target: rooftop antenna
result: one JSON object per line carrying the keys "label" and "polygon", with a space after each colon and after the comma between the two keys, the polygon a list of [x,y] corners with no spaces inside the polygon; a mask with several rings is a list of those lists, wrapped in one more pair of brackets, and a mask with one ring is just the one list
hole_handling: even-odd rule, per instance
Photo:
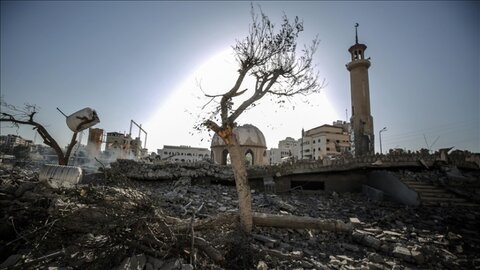
{"label": "rooftop antenna", "polygon": [[426,135],[424,134],[423,133],[424,138],[427,148],[429,151],[430,152],[432,147],[433,147],[440,137],[441,136],[437,136],[437,137],[433,142],[433,143],[429,145],[427,141]]}
{"label": "rooftop antenna", "polygon": [[67,118],[68,116],[57,107],[56,109],[63,115]]}
{"label": "rooftop antenna", "polygon": [[355,25],[355,43],[358,44],[358,35],[357,30],[359,26],[359,25],[357,22]]}

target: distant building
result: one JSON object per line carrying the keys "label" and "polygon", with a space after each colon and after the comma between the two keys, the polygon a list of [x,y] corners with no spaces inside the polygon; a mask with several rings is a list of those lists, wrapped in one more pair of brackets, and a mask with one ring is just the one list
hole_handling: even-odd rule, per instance
{"label": "distant building", "polygon": [[296,140],[290,136],[285,139],[278,142],[278,148],[273,148],[267,151],[267,157],[269,164],[278,164],[290,160],[299,159],[301,155],[301,140]]}
{"label": "distant building", "polygon": [[302,139],[303,143],[302,152],[301,158],[305,159],[320,160],[328,156],[341,155],[339,154],[350,152],[351,148],[349,130],[349,125],[347,122],[337,121],[330,125],[326,124],[309,130],[305,131]]}
{"label": "distant building", "polygon": [[90,156],[95,157],[99,157],[101,152],[101,146],[103,139],[104,130],[99,128],[89,128],[89,132],[87,144],[87,150]]}
{"label": "distant building", "polygon": [[136,138],[130,141],[130,151],[132,154],[134,156],[138,158],[142,157],[142,142],[140,139],[140,137],[136,137]]}
{"label": "distant building", "polygon": [[19,136],[11,134],[7,134],[9,135],[4,135],[0,136],[0,145],[8,149],[12,149],[17,146],[29,146],[33,144],[34,143],[30,140],[27,140]]}
{"label": "distant building", "polygon": [[130,158],[132,157],[130,149],[130,144],[132,140],[130,135],[126,135],[118,132],[107,132],[105,149],[105,153],[109,156],[113,158],[118,158],[122,159],[126,158]]}
{"label": "distant building", "polygon": [[201,148],[186,146],[176,146],[164,145],[163,149],[157,149],[157,153],[161,160],[168,160],[178,162],[193,162],[200,161],[206,159],[210,159],[210,150],[206,148]]}

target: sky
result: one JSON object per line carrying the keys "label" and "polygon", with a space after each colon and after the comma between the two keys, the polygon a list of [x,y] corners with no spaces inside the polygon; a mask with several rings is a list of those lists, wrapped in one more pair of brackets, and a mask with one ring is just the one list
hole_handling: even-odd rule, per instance
{"label": "sky", "polygon": [[[166,145],[185,145],[209,148],[212,133],[193,131],[205,101],[201,92],[214,93],[228,89],[234,84],[237,67],[230,48],[247,34],[250,21],[250,2],[244,1],[18,1],[1,1],[0,86],[2,100],[14,105],[34,104],[40,108],[36,120],[44,125],[63,147],[68,143],[72,134],[65,122],[65,117],[57,111],[57,107],[68,115],[87,107],[97,110],[100,121],[95,127],[111,132],[129,133],[131,119],[141,125],[147,133],[147,148],[152,152]],[[266,100],[237,119],[240,124],[254,124],[265,134],[268,148],[277,147],[278,141],[289,137],[300,138],[302,127],[306,130],[338,120],[347,120],[351,117],[350,78],[345,66],[350,60],[348,49],[355,41],[354,23],[359,23],[359,42],[367,45],[366,56],[372,58],[369,73],[371,108],[374,124],[376,151],[379,151],[378,133],[384,126],[388,129],[381,134],[383,149],[400,148],[414,151],[423,148],[438,149],[452,146],[456,149],[480,152],[480,6],[479,2],[447,1],[267,1],[255,2],[273,22],[279,24],[283,13],[290,18],[297,16],[303,20],[305,30],[299,38],[299,45],[308,44],[318,35],[320,42],[314,61],[321,80],[325,80],[325,85],[320,94],[308,96],[309,105],[296,98],[283,109]],[[41,144],[41,139],[28,127],[13,129],[2,123],[0,134],[17,134]],[[131,135],[138,136],[139,130],[134,125]],[[81,142],[86,143],[88,135],[85,130]]]}

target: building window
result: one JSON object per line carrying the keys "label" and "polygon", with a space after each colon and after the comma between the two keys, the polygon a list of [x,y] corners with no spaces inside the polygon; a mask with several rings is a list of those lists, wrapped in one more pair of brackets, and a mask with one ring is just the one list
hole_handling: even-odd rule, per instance
{"label": "building window", "polygon": [[328,147],[327,146],[326,151],[330,151],[330,148]]}
{"label": "building window", "polygon": [[315,144],[315,140],[313,140],[313,144]]}

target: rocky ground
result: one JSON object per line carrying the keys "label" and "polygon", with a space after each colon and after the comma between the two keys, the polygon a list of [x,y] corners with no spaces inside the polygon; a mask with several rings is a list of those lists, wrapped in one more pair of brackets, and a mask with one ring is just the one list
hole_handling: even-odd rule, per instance
{"label": "rocky ground", "polygon": [[[372,202],[361,194],[344,194],[330,193],[305,194],[299,191],[278,195],[253,190],[253,207],[256,212],[286,215],[306,216],[323,220],[338,220],[351,224],[353,229],[347,232],[323,231],[316,229],[295,229],[255,227],[251,238],[241,236],[235,226],[238,201],[234,185],[205,185],[185,177],[171,181],[130,181],[123,174],[113,171],[88,177],[84,183],[73,189],[53,189],[39,182],[35,171],[23,168],[0,168],[0,269],[239,269],[480,269],[480,209],[476,207],[451,207],[447,205],[432,207],[409,207],[390,202]],[[204,220],[214,220],[199,227],[192,225]]]}

